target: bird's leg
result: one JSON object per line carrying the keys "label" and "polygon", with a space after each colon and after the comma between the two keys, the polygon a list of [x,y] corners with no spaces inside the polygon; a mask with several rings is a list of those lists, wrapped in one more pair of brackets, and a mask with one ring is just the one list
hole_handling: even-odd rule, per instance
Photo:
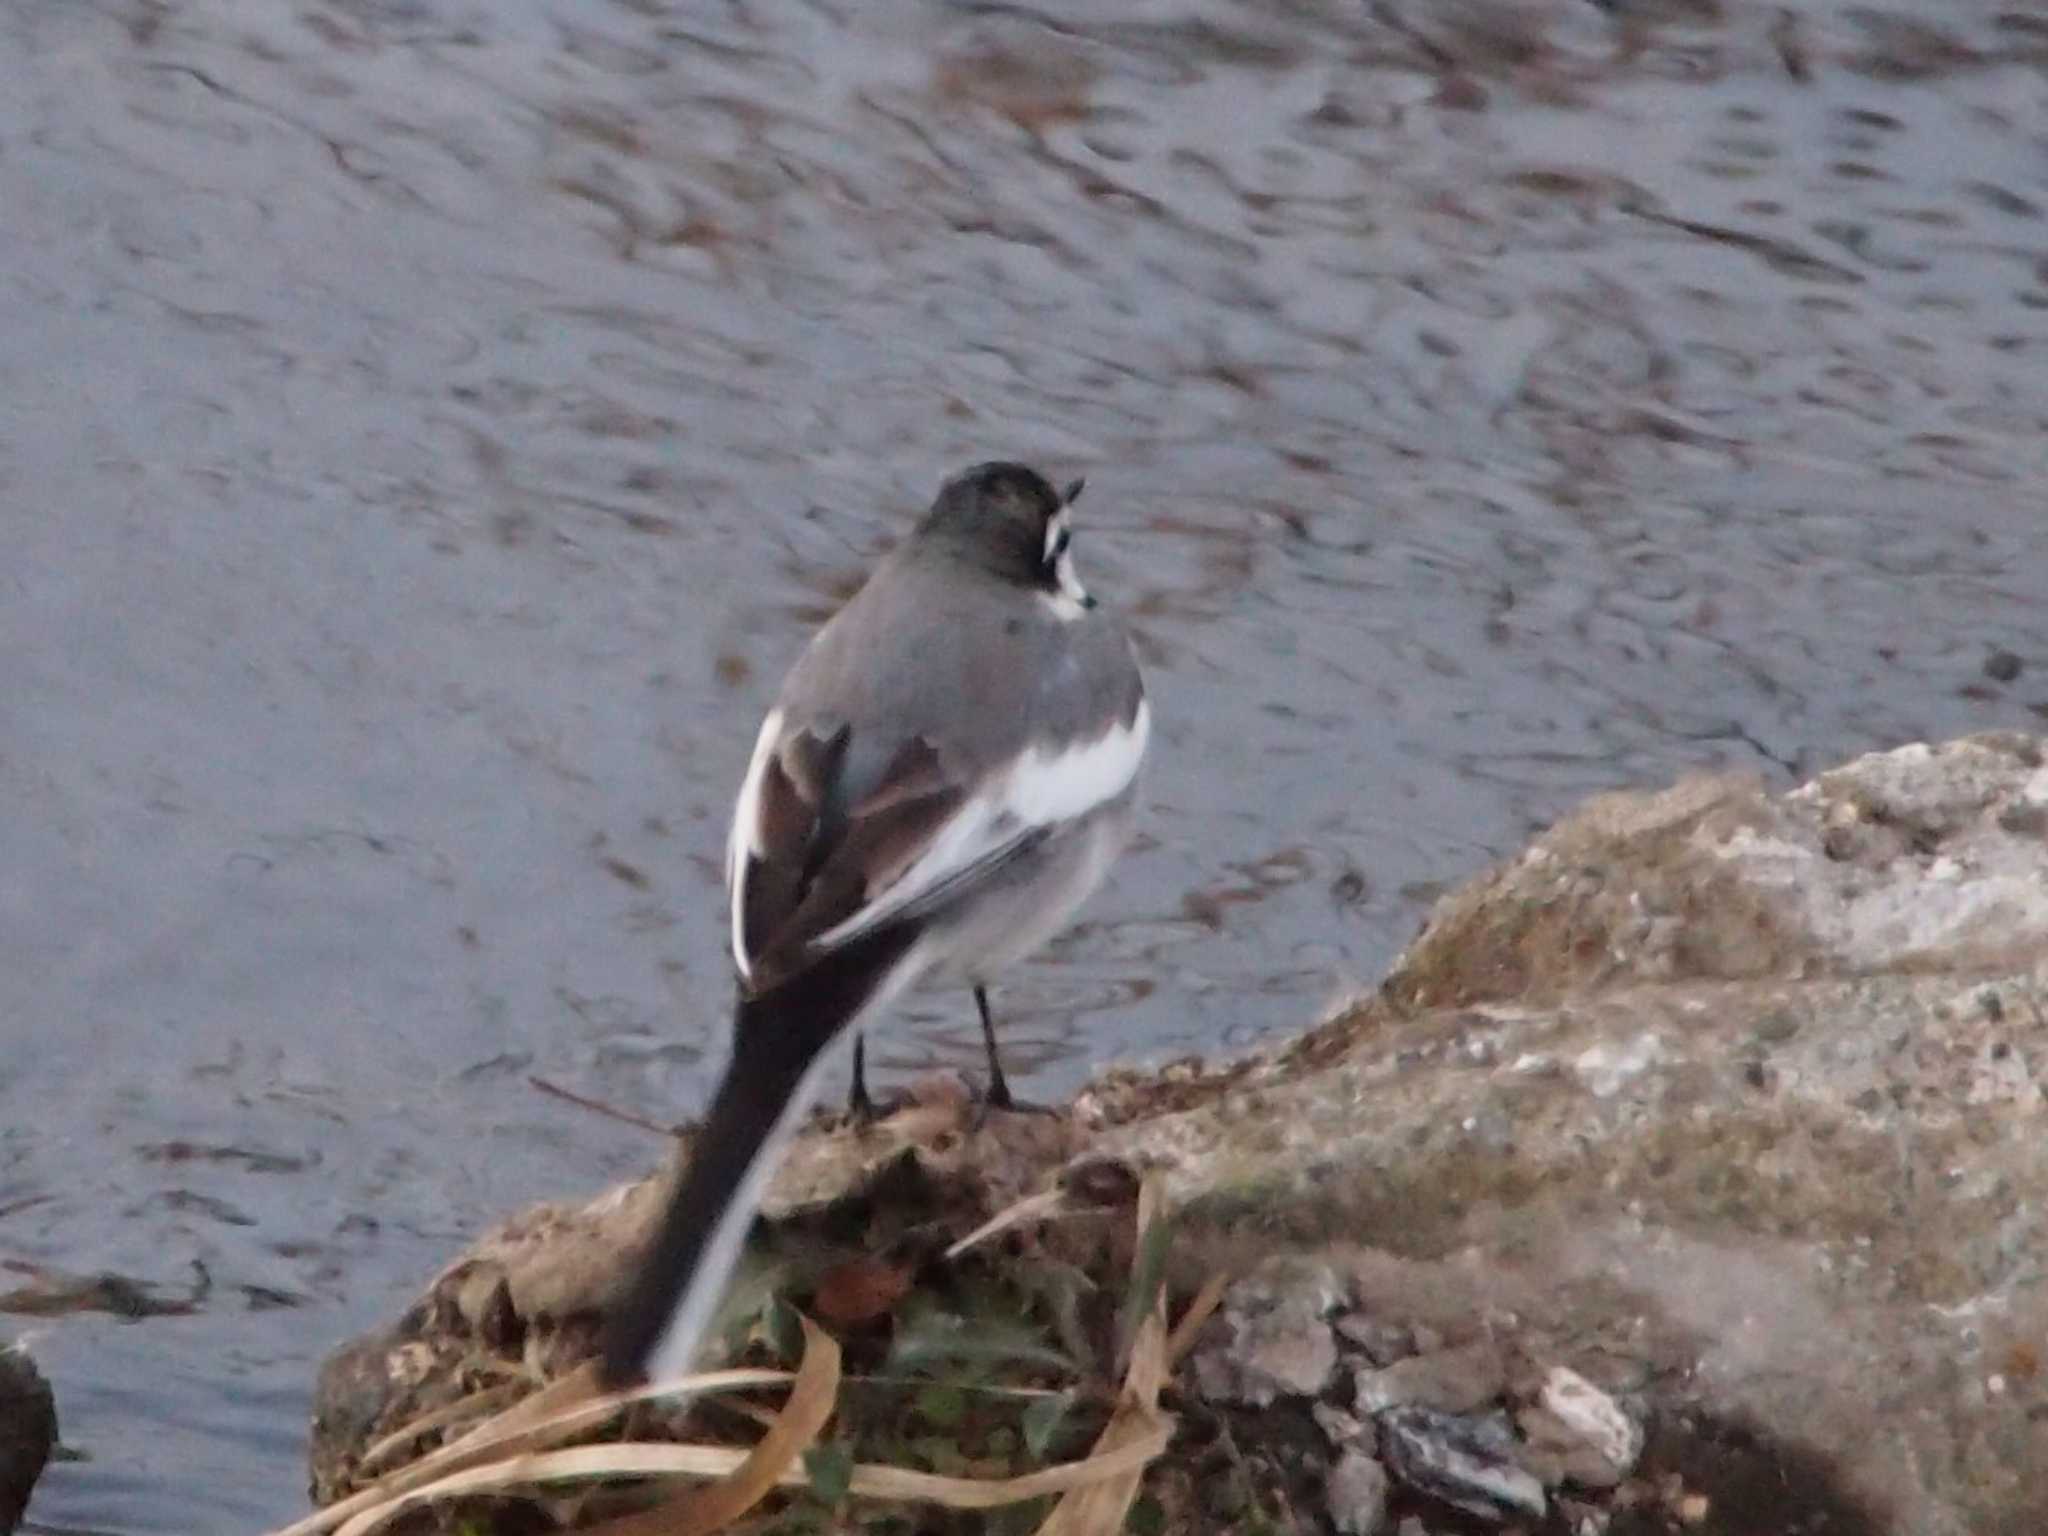
{"label": "bird's leg", "polygon": [[997,1044],[985,987],[977,985],[973,990],[984,1040],[988,1067],[988,1084],[982,1099],[987,1109],[1014,1110],[1015,1104],[1000,1063]]}
{"label": "bird's leg", "polygon": [[999,1060],[991,1012],[984,986],[975,986],[974,994],[981,1021],[989,1072],[988,1086],[981,1096],[974,1121],[974,1128],[978,1129],[990,1111],[999,1110],[1012,1113],[1056,1116],[1061,1112],[1055,1107],[1017,1099],[1012,1095]]}
{"label": "bird's leg", "polygon": [[865,1081],[865,1034],[857,1031],[853,1050],[852,1069],[852,1082],[848,1100],[847,1113],[849,1121],[862,1129],[872,1124],[880,1117],[878,1108],[868,1091]]}

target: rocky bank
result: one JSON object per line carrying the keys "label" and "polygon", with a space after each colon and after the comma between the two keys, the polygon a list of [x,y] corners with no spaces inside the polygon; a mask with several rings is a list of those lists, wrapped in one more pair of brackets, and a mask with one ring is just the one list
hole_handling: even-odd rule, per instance
{"label": "rocky bank", "polygon": [[[1250,1061],[1111,1074],[1057,1118],[997,1117],[981,1128],[953,1102],[922,1103],[863,1135],[822,1126],[800,1141],[769,1202],[784,1223],[822,1209],[911,1159],[960,1224],[1001,1208],[1085,1158],[1162,1168],[1178,1210],[1169,1288],[1185,1297],[1210,1273],[1235,1277],[1172,1384],[1185,1425],[1208,1425],[1200,1445],[1153,1468],[1160,1506],[1179,1527],[1354,1532],[1897,1532],[1923,1536],[2014,1536],[2048,1530],[2048,1114],[2048,759],[2039,740],[2014,734],[1908,747],[1852,762],[1786,794],[1734,777],[1595,799],[1515,858],[1448,896],[1376,994]],[[451,1265],[403,1320],[338,1352],[323,1373],[311,1455],[318,1496],[346,1491],[366,1443],[413,1412],[453,1396],[481,1351],[555,1370],[574,1360],[660,1190],[658,1180],[518,1217]]]}

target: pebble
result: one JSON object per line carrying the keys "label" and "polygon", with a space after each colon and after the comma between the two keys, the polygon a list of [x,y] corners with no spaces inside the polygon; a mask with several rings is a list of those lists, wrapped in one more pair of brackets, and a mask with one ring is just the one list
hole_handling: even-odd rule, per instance
{"label": "pebble", "polygon": [[1337,1531],[1347,1536],[1377,1536],[1386,1529],[1389,1482],[1386,1472],[1372,1455],[1356,1450],[1348,1450],[1338,1459],[1326,1482],[1327,1511]]}
{"label": "pebble", "polygon": [[1521,1409],[1516,1421],[1526,1443],[1522,1463],[1548,1485],[1568,1481],[1591,1489],[1618,1485],[1634,1468],[1644,1448],[1644,1428],[1611,1397],[1573,1370],[1555,1365],[1544,1376],[1534,1402]]}
{"label": "pebble", "polygon": [[1500,1522],[1518,1516],[1541,1518],[1549,1507],[1542,1483],[1520,1465],[1515,1434],[1502,1413],[1465,1417],[1418,1407],[1398,1407],[1378,1416],[1383,1457],[1393,1474],[1409,1486],[1465,1512]]}
{"label": "pebble", "polygon": [[1222,1323],[1192,1359],[1195,1378],[1202,1392],[1211,1399],[1263,1408],[1282,1396],[1318,1396],[1337,1373],[1338,1351],[1328,1316],[1343,1302],[1343,1290],[1327,1265],[1305,1274],[1298,1265],[1268,1264],[1232,1286],[1225,1300]]}
{"label": "pebble", "polygon": [[1416,1353],[1414,1341],[1408,1329],[1400,1325],[1379,1321],[1361,1312],[1340,1318],[1335,1325],[1337,1333],[1347,1342],[1357,1346],[1374,1366],[1386,1366]]}
{"label": "pebble", "polygon": [[1312,1416],[1334,1450],[1357,1449],[1371,1453],[1377,1445],[1376,1434],[1370,1422],[1361,1420],[1352,1414],[1326,1403],[1318,1402],[1311,1407]]}
{"label": "pebble", "polygon": [[1358,1370],[1354,1376],[1354,1403],[1359,1412],[1378,1414],[1394,1407],[1417,1406],[1452,1414],[1471,1412],[1505,1394],[1508,1370],[1499,1349],[1491,1341],[1481,1340],[1434,1354],[1413,1356],[1383,1368]]}

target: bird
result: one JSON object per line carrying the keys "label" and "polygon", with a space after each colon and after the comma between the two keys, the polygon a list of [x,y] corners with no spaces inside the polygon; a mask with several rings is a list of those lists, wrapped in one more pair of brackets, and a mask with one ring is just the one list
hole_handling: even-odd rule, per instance
{"label": "bird", "polygon": [[726,854],[727,914],[737,985],[728,1061],[652,1235],[605,1314],[599,1340],[600,1376],[615,1388],[688,1370],[721,1300],[776,1158],[815,1099],[834,1044],[861,1032],[912,984],[966,984],[974,990],[991,1068],[986,1100],[1008,1104],[985,993],[991,978],[1056,935],[1108,873],[1133,832],[1152,723],[1144,682],[1127,630],[1084,588],[1073,563],[1073,509],[1085,482],[1058,487],[1033,467],[992,460],[947,478],[923,517],[807,644],[763,719],[734,807]]}

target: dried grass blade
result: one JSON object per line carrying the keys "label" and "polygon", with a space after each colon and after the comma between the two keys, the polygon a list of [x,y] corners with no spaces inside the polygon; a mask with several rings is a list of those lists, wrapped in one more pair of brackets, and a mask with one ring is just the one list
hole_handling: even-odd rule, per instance
{"label": "dried grass blade", "polygon": [[948,1247],[942,1256],[950,1262],[976,1246],[1009,1229],[1027,1222],[1048,1217],[1060,1211],[1064,1203],[1064,1191],[1054,1189],[1021,1198]]}
{"label": "dried grass blade", "polygon": [[1169,1370],[1177,1366],[1193,1346],[1202,1327],[1216,1310],[1229,1286],[1231,1277],[1227,1273],[1219,1271],[1208,1278],[1174,1327],[1166,1342],[1166,1359]]}
{"label": "dried grass blade", "polygon": [[320,1536],[385,1503],[492,1457],[512,1457],[566,1441],[611,1417],[623,1407],[638,1401],[696,1396],[711,1392],[785,1383],[792,1378],[785,1370],[736,1369],[697,1373],[614,1393],[596,1394],[595,1366],[588,1366],[557,1380],[428,1456],[390,1474],[368,1488],[277,1531],[271,1536]]}
{"label": "dried grass blade", "polygon": [[748,1512],[796,1468],[802,1456],[814,1443],[835,1409],[841,1374],[841,1351],[837,1342],[807,1317],[799,1317],[806,1345],[787,1402],[761,1438],[732,1472],[710,1487],[694,1490],[661,1506],[597,1526],[590,1536],[710,1536]]}
{"label": "dried grass blade", "polygon": [[[1166,1376],[1164,1293],[1155,1273],[1149,1283],[1154,1288],[1135,1330],[1118,1406],[1096,1441],[1096,1456],[1137,1444],[1157,1447],[1125,1472],[1067,1493],[1040,1527],[1036,1536],[1118,1536],[1139,1490],[1145,1467],[1170,1441],[1171,1426],[1157,1411],[1158,1396]],[[1156,1169],[1145,1176],[1137,1202],[1138,1266],[1149,1270],[1149,1238],[1164,1227],[1163,1175]]]}
{"label": "dried grass blade", "polygon": [[1076,1490],[1137,1473],[1166,1449],[1174,1429],[1170,1420],[1157,1415],[1145,1432],[1110,1450],[1098,1450],[1087,1458],[1004,1479],[972,1479],[917,1472],[886,1465],[863,1463],[855,1467],[850,1486],[852,1494],[869,1498],[930,1503],[961,1510],[989,1509]]}
{"label": "dried grass blade", "polygon": [[[728,1478],[740,1469],[751,1454],[733,1446],[634,1442],[529,1453],[458,1471],[430,1484],[385,1498],[378,1506],[357,1511],[341,1530],[340,1536],[370,1536],[401,1515],[424,1504],[465,1495],[514,1493],[553,1483],[667,1477]],[[848,1490],[857,1497],[929,1503],[962,1510],[987,1509],[1081,1489],[1111,1480],[1135,1477],[1170,1444],[1172,1422],[1154,1414],[1152,1422],[1116,1446],[1081,1460],[1006,1479],[966,1479],[865,1463],[855,1466]],[[808,1476],[793,1460],[785,1464],[775,1481],[782,1487],[804,1486]],[[605,1528],[609,1536],[617,1536],[617,1525]]]}
{"label": "dried grass blade", "polygon": [[493,1453],[570,1412],[603,1398],[594,1364],[587,1364],[544,1386],[398,1474],[437,1475]]}
{"label": "dried grass blade", "polygon": [[[548,1484],[669,1477],[724,1478],[739,1470],[749,1454],[739,1448],[715,1445],[635,1442],[532,1453],[454,1473],[435,1483],[388,1500],[384,1506],[361,1514],[342,1529],[340,1536],[373,1536],[393,1519],[424,1504],[465,1495],[514,1494]],[[1161,1419],[1143,1437],[1082,1460],[1007,1479],[978,1480],[918,1472],[866,1462],[855,1467],[849,1487],[854,1496],[884,1500],[923,1502],[963,1510],[988,1509],[1065,1492],[1136,1473],[1165,1450],[1172,1434],[1172,1424]],[[801,1466],[791,1463],[776,1480],[781,1487],[803,1487],[809,1479]],[[603,1528],[607,1536],[615,1536],[615,1526]]]}
{"label": "dried grass blade", "polygon": [[483,1388],[438,1409],[425,1413],[372,1443],[363,1454],[355,1469],[359,1476],[373,1473],[422,1436],[468,1418],[479,1417],[482,1423],[525,1397],[528,1383],[514,1380]]}

